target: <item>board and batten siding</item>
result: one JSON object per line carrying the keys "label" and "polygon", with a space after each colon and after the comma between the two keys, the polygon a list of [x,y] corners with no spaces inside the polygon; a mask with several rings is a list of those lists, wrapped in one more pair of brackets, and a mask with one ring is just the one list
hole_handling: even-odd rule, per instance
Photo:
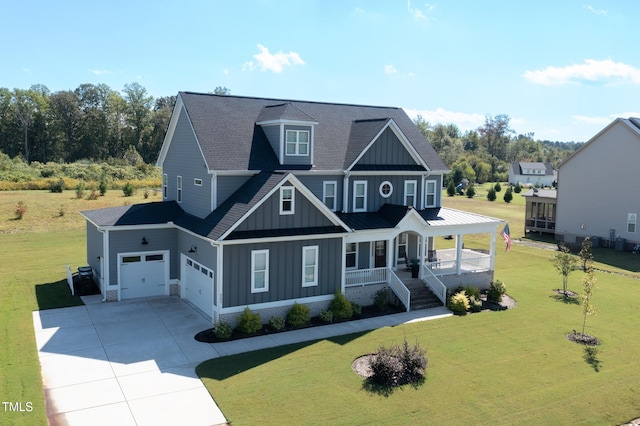
{"label": "board and batten siding", "polygon": [[[263,230],[333,226],[334,224],[307,199],[304,195],[294,188],[295,193],[294,208],[294,214],[284,215],[280,215],[280,190],[276,191],[259,207],[236,228],[237,231]],[[287,186],[286,182],[283,186]]]}
{"label": "board and batten siding", "polygon": [[335,211],[342,211],[343,197],[343,185],[344,175],[296,175],[297,178],[317,197],[320,202],[323,202],[323,182],[336,182],[336,206]]}
{"label": "board and batten siding", "polygon": [[[342,238],[333,238],[264,243],[229,245],[225,246],[223,253],[224,257],[223,266],[224,275],[223,294],[223,307],[232,307],[334,294],[341,286]],[[251,293],[251,250],[265,250],[269,250],[269,292]],[[314,286],[302,287],[302,255],[304,246],[318,246],[318,284]]]}
{"label": "board and batten siding", "polygon": [[[167,200],[177,200],[177,176],[182,176],[182,201],[180,206],[188,213],[201,218],[206,217],[211,211],[211,198],[212,194],[211,183],[211,177],[208,173],[208,169],[186,115],[183,108],[180,114],[165,160],[162,165],[163,173],[167,175]],[[196,179],[200,179],[202,183],[201,187],[194,184]]]}
{"label": "board and batten siding", "polygon": [[[440,206],[441,195],[442,191],[442,176],[438,175],[433,175],[424,179],[422,175],[406,175],[398,176],[394,175],[386,176],[382,175],[376,176],[365,176],[353,174],[349,181],[349,193],[348,200],[349,211],[353,211],[353,194],[355,181],[367,181],[367,211],[371,212],[378,211],[384,203],[399,205],[404,205],[404,199],[405,181],[416,181],[417,185],[416,196],[416,208],[422,209],[421,201],[423,200],[424,181],[436,181],[436,207]],[[380,193],[380,185],[386,181],[390,182],[394,190],[389,197],[385,198]]]}
{"label": "board and batten siding", "polygon": [[370,148],[364,154],[357,163],[359,165],[417,165],[416,161],[411,156],[405,147],[391,129],[387,127]]}
{"label": "board and batten siding", "polygon": [[[110,285],[117,285],[118,281],[118,253],[129,253],[154,252],[158,251],[169,250],[170,254],[170,279],[179,279],[180,275],[179,268],[180,257],[177,248],[177,230],[172,228],[154,229],[132,230],[116,231],[112,229],[109,233],[109,275]],[[143,236],[149,244],[145,245],[141,244]]]}

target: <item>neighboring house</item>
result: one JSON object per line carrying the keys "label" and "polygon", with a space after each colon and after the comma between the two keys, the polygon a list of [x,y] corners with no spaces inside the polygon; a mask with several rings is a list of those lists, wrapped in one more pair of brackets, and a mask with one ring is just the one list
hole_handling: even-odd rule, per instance
{"label": "neighboring house", "polygon": [[[408,311],[413,305],[414,293],[429,286],[444,304],[446,289],[464,283],[487,287],[493,275],[497,228],[501,220],[441,207],[442,183],[447,167],[403,110],[397,108],[227,96],[179,92],[157,165],[162,166],[162,202],[81,212],[87,220],[87,258],[106,301],[157,295],[179,295],[214,321],[223,320],[232,322],[247,305],[267,322],[271,315],[284,315],[294,302],[307,304],[315,315],[326,308],[338,289],[357,304],[368,305],[377,290],[389,287]],[[463,248],[463,236],[469,234],[489,234],[489,254]],[[408,260],[419,259],[421,279],[418,286],[404,275]],[[434,238],[455,235],[456,248],[436,252]]]}
{"label": "neighboring house", "polygon": [[556,212],[556,199],[557,191],[554,189],[545,189],[533,188],[522,194],[526,198],[525,215],[525,233],[532,232],[555,234]]}
{"label": "neighboring house", "polygon": [[552,187],[557,178],[557,173],[553,168],[551,163],[533,162],[512,162],[509,171],[509,183],[513,185],[520,183],[520,185],[532,185],[540,187]]}
{"label": "neighboring house", "polygon": [[557,201],[556,238],[570,243],[579,242],[585,237],[595,237],[594,245],[614,247],[620,250],[633,248],[635,244],[640,243],[640,235],[637,228],[640,211],[640,199],[635,191],[640,185],[640,174],[638,170],[638,162],[640,158],[640,118],[617,118],[559,165]]}

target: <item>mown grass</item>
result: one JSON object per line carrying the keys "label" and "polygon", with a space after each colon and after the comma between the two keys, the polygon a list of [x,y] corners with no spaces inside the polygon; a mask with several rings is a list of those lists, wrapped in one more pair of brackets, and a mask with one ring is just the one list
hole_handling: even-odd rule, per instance
{"label": "mown grass", "polygon": [[[143,193],[139,192],[135,197],[124,197],[121,191],[109,191],[106,196],[97,200],[75,199],[75,191],[66,191],[61,194],[55,194],[45,191],[19,191],[15,192],[0,192],[0,325],[0,401],[12,402],[33,403],[33,412],[7,412],[0,404],[0,425],[47,425],[42,381],[36,347],[32,316],[32,311],[83,304],[80,298],[71,296],[66,280],[65,264],[69,264],[73,270],[86,262],[86,241],[84,220],[77,211],[144,201]],[[22,220],[15,220],[14,214],[15,206],[20,199],[27,204],[28,210]],[[67,206],[64,216],[59,216],[58,211],[60,204]],[[148,201],[153,201],[155,197],[149,197]]]}

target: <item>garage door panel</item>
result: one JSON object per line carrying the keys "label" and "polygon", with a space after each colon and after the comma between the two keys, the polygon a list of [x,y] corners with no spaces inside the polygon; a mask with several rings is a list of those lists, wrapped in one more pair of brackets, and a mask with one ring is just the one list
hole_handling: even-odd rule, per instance
{"label": "garage door panel", "polygon": [[208,316],[212,316],[213,310],[213,280],[214,274],[212,270],[186,257],[183,263],[183,271],[185,294],[185,298],[196,307]]}
{"label": "garage door panel", "polygon": [[166,294],[166,285],[168,281],[168,276],[167,265],[169,254],[165,252],[160,253],[155,252],[153,253],[144,253],[132,255],[125,255],[121,256],[120,270],[120,282],[123,299],[154,296]]}

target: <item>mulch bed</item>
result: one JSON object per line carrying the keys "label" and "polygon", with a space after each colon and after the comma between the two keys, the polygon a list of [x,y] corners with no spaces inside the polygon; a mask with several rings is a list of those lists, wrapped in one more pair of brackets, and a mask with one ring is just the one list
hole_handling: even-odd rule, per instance
{"label": "mulch bed", "polygon": [[567,335],[566,338],[571,341],[577,343],[589,346],[597,346],[601,344],[601,341],[597,338],[591,335],[578,333],[574,331],[574,332]]}

